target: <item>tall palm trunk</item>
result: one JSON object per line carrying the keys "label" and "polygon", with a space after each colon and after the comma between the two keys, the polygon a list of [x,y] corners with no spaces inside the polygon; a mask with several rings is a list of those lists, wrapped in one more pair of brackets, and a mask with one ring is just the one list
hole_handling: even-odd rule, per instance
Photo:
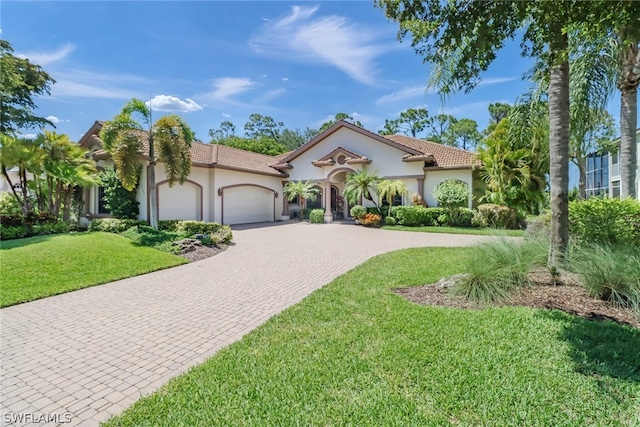
{"label": "tall palm trunk", "polygon": [[558,52],[566,52],[568,48],[568,38],[566,34],[562,35],[558,30],[555,44],[551,44],[552,67],[550,71],[549,94],[548,100],[550,121],[549,136],[551,203],[551,212],[550,249],[548,263],[551,268],[560,267],[563,262],[568,243],[568,193],[569,171],[569,112],[569,64],[568,59],[559,60],[557,56]]}
{"label": "tall palm trunk", "polygon": [[149,155],[148,178],[148,183],[149,187],[147,190],[149,195],[150,205],[150,216],[149,221],[152,228],[158,228],[158,212],[156,192],[156,188],[155,167],[156,163],[154,146],[152,133],[153,129],[149,129]]}
{"label": "tall palm trunk", "polygon": [[618,87],[621,92],[620,126],[621,130],[620,147],[620,163],[621,185],[620,192],[621,198],[636,197],[637,141],[636,131],[637,125],[637,91],[640,80],[640,53],[637,41],[621,48],[620,63],[622,73],[618,82]]}
{"label": "tall palm trunk", "polygon": [[580,161],[577,166],[578,166],[579,174],[579,198],[581,199],[585,199],[586,197],[586,170],[585,166],[584,161]]}

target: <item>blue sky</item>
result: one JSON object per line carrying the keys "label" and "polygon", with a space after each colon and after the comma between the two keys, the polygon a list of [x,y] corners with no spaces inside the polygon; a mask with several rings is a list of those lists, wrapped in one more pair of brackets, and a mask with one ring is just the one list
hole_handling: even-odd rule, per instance
{"label": "blue sky", "polygon": [[[521,57],[518,41],[506,46],[473,92],[451,96],[443,106],[439,95],[424,92],[430,70],[414,52],[408,41],[401,43],[396,40],[397,24],[386,20],[382,10],[374,8],[372,1],[288,2],[284,1],[110,2],[31,2],[4,1],[0,4],[2,37],[12,43],[16,53],[42,66],[56,80],[51,97],[38,97],[39,114],[56,122],[57,131],[77,141],[96,120],[109,120],[132,96],[151,101],[156,117],[169,112],[178,113],[186,119],[200,140],[208,141],[208,130],[219,126],[222,120],[231,120],[240,132],[251,113],[269,115],[289,128],[317,127],[338,112],[351,114],[373,132],[379,130],[387,119],[394,119],[406,108],[425,107],[432,114],[443,112],[476,120],[483,130],[489,121],[487,106],[493,102],[513,102],[529,85],[521,79],[533,62]],[[615,100],[610,108],[615,118],[619,107]]]}

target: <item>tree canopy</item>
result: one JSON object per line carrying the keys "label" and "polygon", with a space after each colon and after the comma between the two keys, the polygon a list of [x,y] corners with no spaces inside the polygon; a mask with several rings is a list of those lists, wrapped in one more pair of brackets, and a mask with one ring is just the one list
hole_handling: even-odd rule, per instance
{"label": "tree canopy", "polygon": [[14,51],[10,43],[5,40],[0,40],[0,133],[16,136],[20,129],[43,127],[47,125],[55,127],[52,122],[42,117],[37,116],[33,111],[36,107],[34,97],[38,95],[50,94],[51,86],[56,81],[38,65],[32,64],[29,60],[14,56]]}

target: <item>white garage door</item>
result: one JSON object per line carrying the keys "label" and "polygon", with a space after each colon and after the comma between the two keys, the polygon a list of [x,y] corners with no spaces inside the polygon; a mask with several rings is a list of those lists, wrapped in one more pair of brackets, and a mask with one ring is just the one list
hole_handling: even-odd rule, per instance
{"label": "white garage door", "polygon": [[243,186],[239,187],[229,188],[224,190],[223,220],[225,224],[239,224],[261,222],[270,222],[274,220],[274,205],[275,201],[273,192],[262,188],[251,186]]}
{"label": "white garage door", "polygon": [[200,203],[200,188],[192,184],[186,182],[182,185],[176,184],[171,188],[166,182],[158,187],[159,191],[158,203],[159,211],[158,219],[162,220],[174,219],[187,220],[201,220],[200,215],[201,210]]}

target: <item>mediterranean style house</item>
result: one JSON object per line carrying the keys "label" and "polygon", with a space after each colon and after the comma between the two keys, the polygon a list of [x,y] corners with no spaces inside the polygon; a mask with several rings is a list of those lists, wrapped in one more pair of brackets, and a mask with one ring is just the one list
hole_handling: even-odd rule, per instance
{"label": "mediterranean style house", "polygon": [[[289,202],[283,195],[283,188],[287,182],[301,180],[315,182],[320,190],[320,197],[314,202],[308,201],[302,208],[325,208],[325,222],[349,216],[349,203],[341,196],[348,173],[366,170],[385,178],[403,180],[409,191],[409,195],[394,200],[394,204],[412,204],[411,195],[416,193],[422,196],[429,206],[436,206],[432,192],[442,181],[453,178],[468,183],[471,207],[473,192],[484,187],[479,177],[474,153],[402,135],[382,136],[345,121],[340,121],[297,149],[274,157],[214,144],[193,143],[191,148],[192,170],[184,185],[168,186],[162,163],[157,164],[156,171],[158,219],[190,219],[232,224],[279,221],[289,219],[301,209],[297,202]],[[79,142],[102,167],[111,164],[109,154],[103,149],[99,136],[102,122],[96,121]],[[90,217],[109,216],[102,199],[102,188],[96,187],[84,190],[85,214]],[[140,205],[140,219],[149,219],[150,211],[147,179],[148,156],[141,152],[142,178],[136,194]]]}

